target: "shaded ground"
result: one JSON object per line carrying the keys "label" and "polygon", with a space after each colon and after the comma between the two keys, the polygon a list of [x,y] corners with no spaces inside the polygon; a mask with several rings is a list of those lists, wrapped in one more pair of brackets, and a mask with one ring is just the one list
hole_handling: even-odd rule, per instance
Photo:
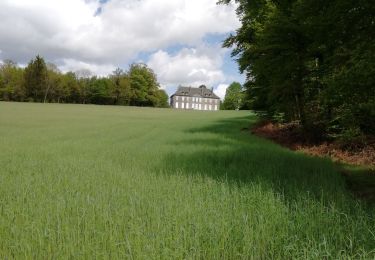
{"label": "shaded ground", "polygon": [[347,187],[358,197],[365,200],[375,204],[375,170],[363,169],[356,167],[348,167],[342,166],[340,171],[345,178],[346,179]]}
{"label": "shaded ground", "polygon": [[251,129],[252,133],[258,136],[269,139],[279,144],[292,150],[297,151],[316,157],[327,157],[337,163],[340,172],[345,178],[349,189],[358,197],[374,202],[375,200],[375,144],[371,143],[367,146],[352,151],[343,149],[337,144],[324,142],[319,144],[312,144],[304,140],[299,134],[297,129],[292,125],[280,125],[269,123],[257,125]]}

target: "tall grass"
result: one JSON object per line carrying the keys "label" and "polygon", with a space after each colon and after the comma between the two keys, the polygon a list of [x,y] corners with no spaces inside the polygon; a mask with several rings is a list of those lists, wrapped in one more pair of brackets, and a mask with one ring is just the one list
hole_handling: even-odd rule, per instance
{"label": "tall grass", "polygon": [[211,259],[290,258],[375,258],[375,209],[353,198],[346,188],[345,183],[330,161],[308,157],[284,149],[241,130],[257,120],[250,112],[201,112],[158,109],[79,105],[0,103],[0,259],[17,258],[87,258],[171,259],[192,258]]}

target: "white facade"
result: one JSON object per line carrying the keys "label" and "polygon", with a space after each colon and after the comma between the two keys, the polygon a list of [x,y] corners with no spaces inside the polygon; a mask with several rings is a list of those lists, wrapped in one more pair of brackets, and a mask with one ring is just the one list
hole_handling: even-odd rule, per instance
{"label": "white facade", "polygon": [[173,96],[171,99],[171,105],[173,108],[180,109],[204,110],[209,111],[215,111],[219,110],[220,103],[220,99],[207,98],[189,97],[177,96]]}
{"label": "white facade", "polygon": [[172,108],[181,109],[204,110],[209,111],[214,111],[219,110],[220,104],[220,98],[213,93],[213,89],[208,89],[206,86],[202,85],[198,88],[190,87],[184,87],[180,86],[177,90],[175,94],[171,96],[170,100],[170,104]]}

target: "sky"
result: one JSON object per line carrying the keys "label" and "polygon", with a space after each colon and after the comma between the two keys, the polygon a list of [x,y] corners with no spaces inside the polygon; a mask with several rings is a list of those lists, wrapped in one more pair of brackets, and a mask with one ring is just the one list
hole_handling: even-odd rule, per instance
{"label": "sky", "polygon": [[179,85],[196,87],[202,84],[214,89],[215,93],[223,98],[227,87],[232,81],[244,82],[245,78],[239,73],[237,64],[230,55],[230,49],[222,48],[222,42],[229,34],[234,32],[240,25],[233,5],[216,5],[216,0],[53,0],[0,0],[0,60],[10,59],[24,66],[39,53],[46,61],[54,63],[64,72],[88,69],[95,75],[106,76],[119,67],[125,70],[134,62],[146,63],[155,72],[162,87],[170,96]]}

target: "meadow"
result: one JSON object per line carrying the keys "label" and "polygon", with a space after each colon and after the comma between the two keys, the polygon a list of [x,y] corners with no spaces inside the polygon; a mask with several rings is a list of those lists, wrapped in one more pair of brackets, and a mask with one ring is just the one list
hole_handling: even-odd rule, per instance
{"label": "meadow", "polygon": [[250,111],[226,111],[212,112],[111,106],[11,103],[0,102],[0,259],[48,259],[57,258],[110,259],[241,259],[340,258],[375,259],[375,206],[357,199],[348,191],[345,181],[334,164],[327,159],[314,158],[285,149],[271,142],[252,135],[246,129],[258,119]]}

